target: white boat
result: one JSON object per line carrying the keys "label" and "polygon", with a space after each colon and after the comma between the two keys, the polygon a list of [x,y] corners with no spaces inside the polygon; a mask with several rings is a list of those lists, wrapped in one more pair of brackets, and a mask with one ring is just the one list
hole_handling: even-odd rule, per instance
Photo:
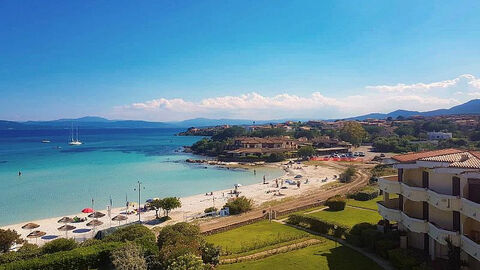
{"label": "white boat", "polygon": [[74,139],[73,130],[73,125],[72,123],[71,138],[71,142],[70,140],[69,145],[74,145],[74,146],[78,145],[82,145],[82,143],[83,142],[79,141],[78,136],[78,128],[77,126],[76,135],[76,139]]}
{"label": "white boat", "polygon": [[52,141],[48,140],[43,140],[40,142],[45,143],[50,143]]}

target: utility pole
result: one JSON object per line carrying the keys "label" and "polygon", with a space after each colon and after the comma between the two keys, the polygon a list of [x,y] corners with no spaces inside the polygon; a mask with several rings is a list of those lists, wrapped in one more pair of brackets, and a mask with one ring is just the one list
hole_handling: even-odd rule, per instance
{"label": "utility pole", "polygon": [[[142,182],[138,181],[137,180],[138,186],[138,220],[140,224],[141,222],[141,210],[140,206],[141,198],[141,186]],[[135,188],[134,190],[136,190]]]}

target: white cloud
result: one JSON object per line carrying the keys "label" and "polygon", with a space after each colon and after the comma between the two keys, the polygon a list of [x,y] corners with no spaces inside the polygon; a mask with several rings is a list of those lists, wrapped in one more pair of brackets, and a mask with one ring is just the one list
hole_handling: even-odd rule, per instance
{"label": "white cloud", "polygon": [[305,96],[284,93],[278,95],[268,96],[253,92],[231,96],[221,96],[205,98],[197,101],[180,98],[168,99],[164,97],[147,101],[134,103],[129,105],[115,107],[109,116],[115,118],[152,120],[159,121],[170,121],[201,117],[214,118],[237,118],[257,120],[293,118],[321,119],[346,117],[375,112],[388,112],[399,109],[425,111],[451,107],[467,101],[473,98],[480,98],[480,80],[469,74],[465,74],[453,79],[440,82],[390,85],[368,86],[364,88],[379,90],[364,92],[360,95],[354,95],[339,97],[329,97],[317,91]]}
{"label": "white cloud", "polygon": [[424,91],[428,91],[434,89],[441,89],[450,88],[454,86],[457,86],[465,82],[472,87],[476,88],[480,88],[480,79],[478,79],[474,76],[470,74],[463,74],[453,79],[436,82],[427,83],[423,83],[405,84],[401,83],[394,85],[384,85],[368,86],[365,88],[373,90],[377,90],[381,92],[398,92],[415,91],[419,92]]}

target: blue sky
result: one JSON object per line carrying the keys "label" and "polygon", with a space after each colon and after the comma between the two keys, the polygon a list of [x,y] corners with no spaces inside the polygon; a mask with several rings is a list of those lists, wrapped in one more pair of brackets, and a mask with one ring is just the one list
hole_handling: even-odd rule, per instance
{"label": "blue sky", "polygon": [[386,112],[397,109],[426,110],[453,106],[480,96],[480,1],[472,1],[194,1],[104,1],[25,1],[5,0],[0,2],[0,119],[17,120],[39,120],[96,115],[112,118],[156,120],[178,120],[195,117],[266,119],[298,117],[315,119],[346,116],[370,112]]}

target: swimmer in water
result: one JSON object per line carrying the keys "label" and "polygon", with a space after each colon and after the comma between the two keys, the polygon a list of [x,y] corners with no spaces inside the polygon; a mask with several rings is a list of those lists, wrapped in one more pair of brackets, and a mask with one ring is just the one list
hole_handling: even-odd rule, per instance
{"label": "swimmer in water", "polygon": [[21,176],[22,174],[20,170],[18,173],[18,176]]}

